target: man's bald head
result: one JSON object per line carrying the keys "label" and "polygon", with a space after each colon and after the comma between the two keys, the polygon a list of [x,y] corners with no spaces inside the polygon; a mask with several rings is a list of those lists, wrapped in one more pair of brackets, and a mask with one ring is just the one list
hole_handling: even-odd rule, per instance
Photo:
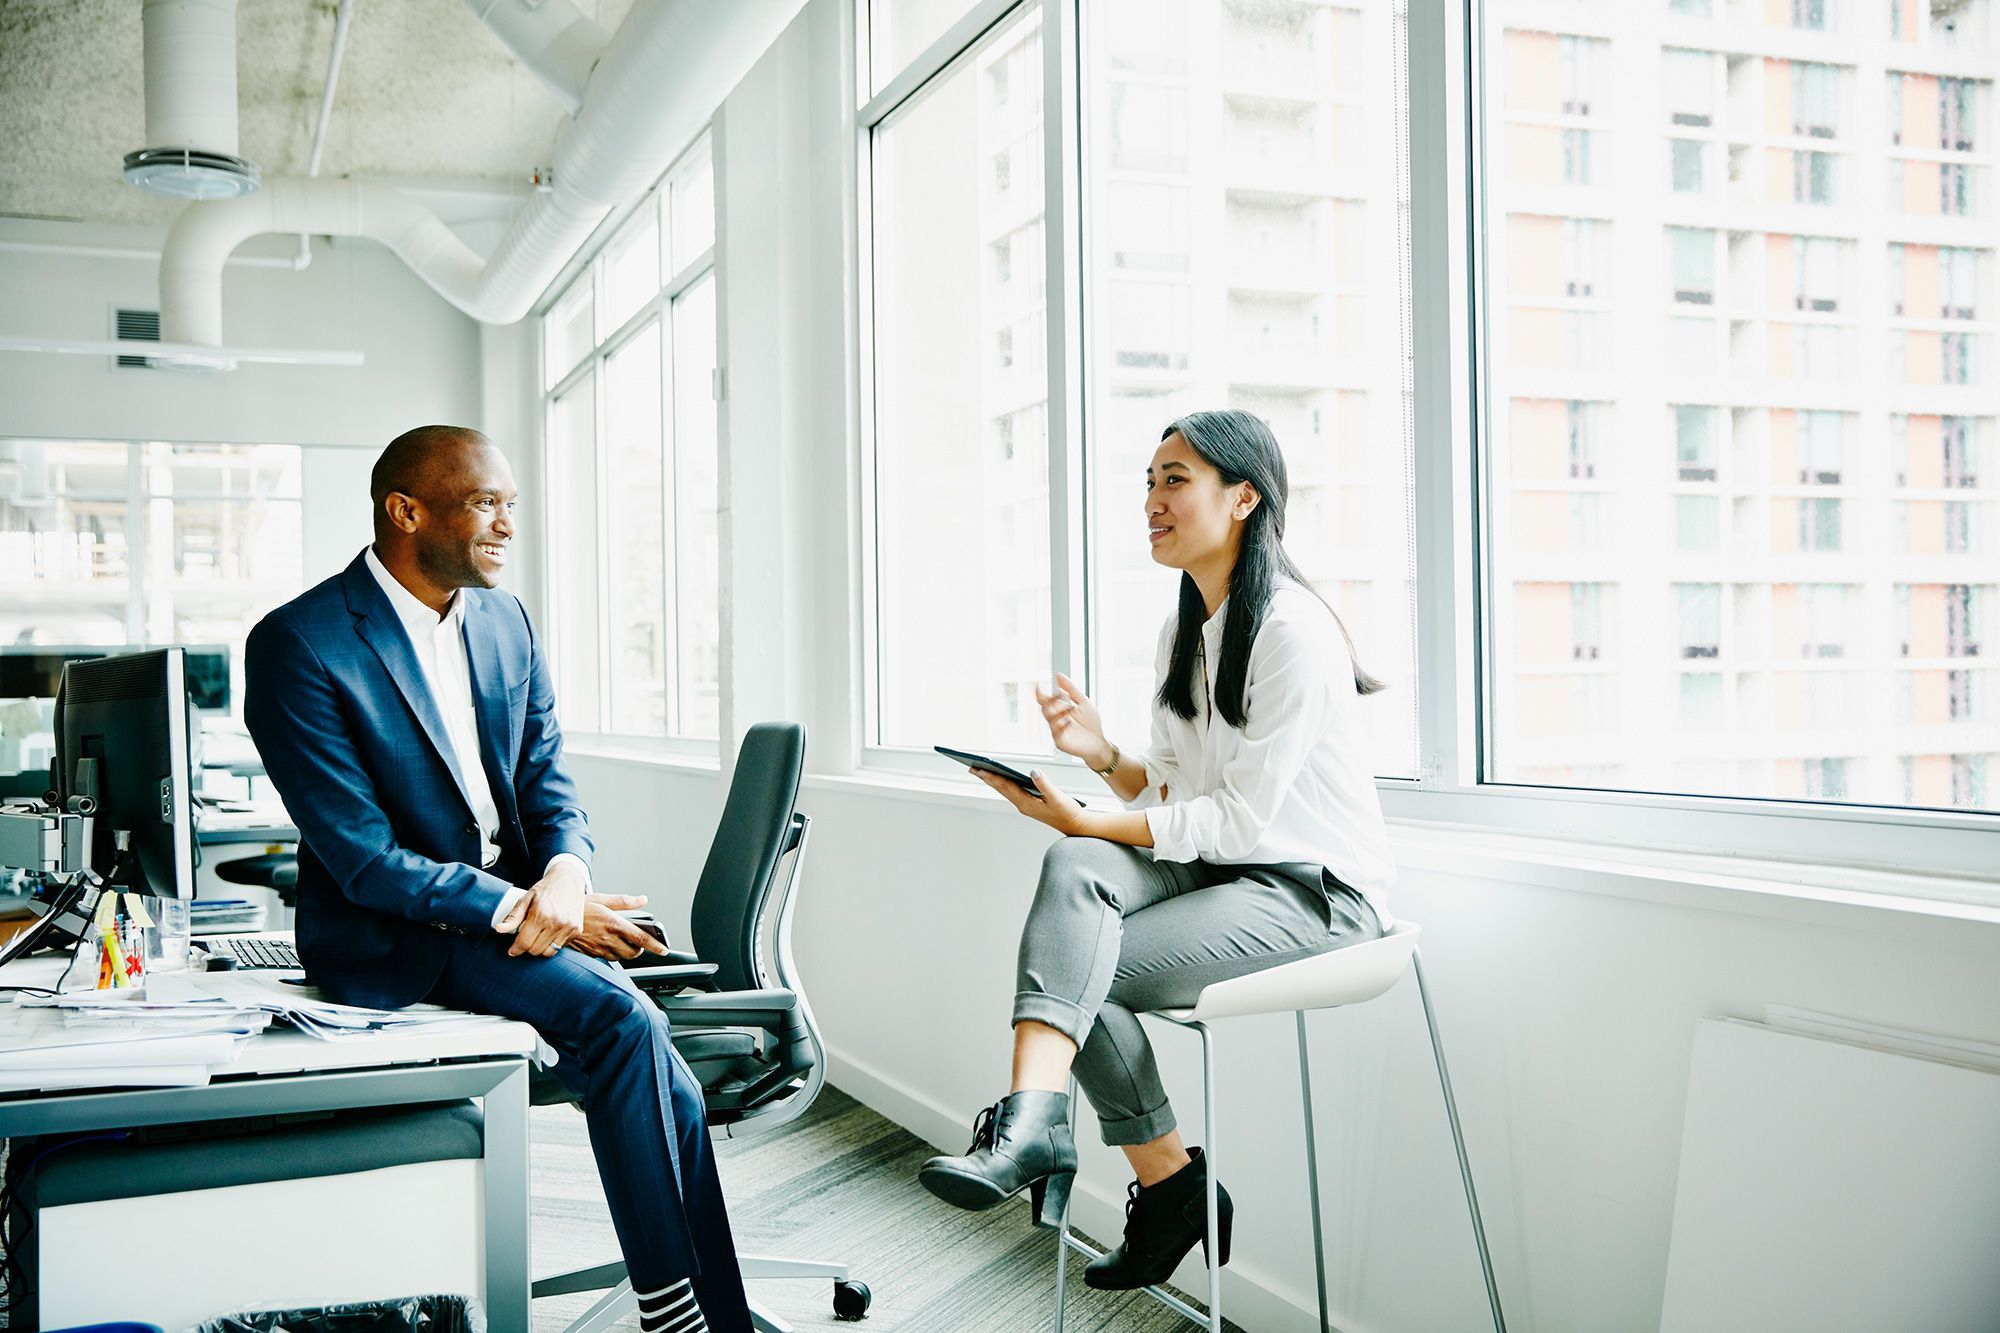
{"label": "man's bald head", "polygon": [[473,428],[445,425],[426,425],[407,431],[392,441],[377,460],[371,472],[370,495],[376,533],[379,539],[392,524],[384,505],[389,494],[398,493],[424,498],[452,488],[469,454],[492,445],[490,439]]}

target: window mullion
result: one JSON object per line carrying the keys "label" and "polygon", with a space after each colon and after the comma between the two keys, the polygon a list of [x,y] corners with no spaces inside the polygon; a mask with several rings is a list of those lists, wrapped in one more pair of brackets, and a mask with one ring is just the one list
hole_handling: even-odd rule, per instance
{"label": "window mullion", "polygon": [[1081,341],[1078,333],[1081,292],[1077,216],[1081,182],[1078,143],[1077,0],[1042,0],[1044,199],[1046,362],[1049,407],[1045,415],[1048,456],[1050,569],[1051,661],[1053,667],[1088,680],[1087,638],[1084,627],[1083,508],[1083,419],[1080,389]]}
{"label": "window mullion", "polygon": [[1419,782],[1427,786],[1466,786],[1478,781],[1478,690],[1476,536],[1473,525],[1477,443],[1470,321],[1477,313],[1470,297],[1470,253],[1477,236],[1467,211],[1471,136],[1468,51],[1470,3],[1462,6],[1408,5],[1406,40],[1408,108],[1414,537],[1415,541],[1416,695],[1419,724]]}

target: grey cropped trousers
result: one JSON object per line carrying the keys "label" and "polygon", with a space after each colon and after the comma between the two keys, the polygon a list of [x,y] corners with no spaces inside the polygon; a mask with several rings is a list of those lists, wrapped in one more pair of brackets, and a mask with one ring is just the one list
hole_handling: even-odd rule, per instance
{"label": "grey cropped trousers", "polygon": [[1206,985],[1382,936],[1381,922],[1365,898],[1316,864],[1230,865],[1158,861],[1150,851],[1097,839],[1069,837],[1054,842],[1045,856],[1039,886],[1020,941],[1013,1022],[1038,1021],[1060,1030],[1079,1044],[1073,1073],[1097,1113],[1104,1142],[1114,1145],[1146,1144],[1177,1127],[1138,1013],[1191,1004]]}

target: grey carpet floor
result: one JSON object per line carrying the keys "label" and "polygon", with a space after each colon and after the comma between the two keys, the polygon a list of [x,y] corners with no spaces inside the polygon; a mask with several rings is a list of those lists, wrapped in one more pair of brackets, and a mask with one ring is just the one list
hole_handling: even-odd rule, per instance
{"label": "grey carpet floor", "polygon": [[[757,1281],[749,1284],[752,1298],[791,1322],[800,1330],[852,1330],[856,1333],[1029,1333],[1052,1328],[1054,1233],[1030,1227],[1024,1200],[984,1213],[965,1213],[932,1199],[916,1182],[917,1168],[933,1151],[926,1143],[830,1087],[805,1117],[769,1136],[743,1142],[719,1141],[719,1161],[740,1252],[845,1261],[875,1295],[865,1323],[842,1323],[832,1318],[830,1281]],[[599,1264],[618,1255],[581,1116],[571,1107],[551,1106],[532,1110],[534,1271],[539,1275]],[[1072,1263],[1067,1328],[1082,1333],[1175,1333],[1195,1327],[1141,1293],[1098,1293],[1082,1286],[1079,1263]],[[557,1333],[594,1302],[593,1296],[577,1295],[535,1301],[534,1333]],[[637,1330],[636,1315],[619,1328]]]}

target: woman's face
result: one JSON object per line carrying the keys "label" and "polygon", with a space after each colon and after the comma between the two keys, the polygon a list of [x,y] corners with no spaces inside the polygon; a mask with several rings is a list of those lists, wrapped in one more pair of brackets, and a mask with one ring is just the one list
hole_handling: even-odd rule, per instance
{"label": "woman's face", "polygon": [[1199,455],[1177,432],[1161,441],[1146,472],[1146,513],[1152,558],[1159,564],[1188,571],[1217,559],[1233,562],[1240,538],[1241,522],[1257,501],[1248,482],[1225,486],[1218,470]]}

